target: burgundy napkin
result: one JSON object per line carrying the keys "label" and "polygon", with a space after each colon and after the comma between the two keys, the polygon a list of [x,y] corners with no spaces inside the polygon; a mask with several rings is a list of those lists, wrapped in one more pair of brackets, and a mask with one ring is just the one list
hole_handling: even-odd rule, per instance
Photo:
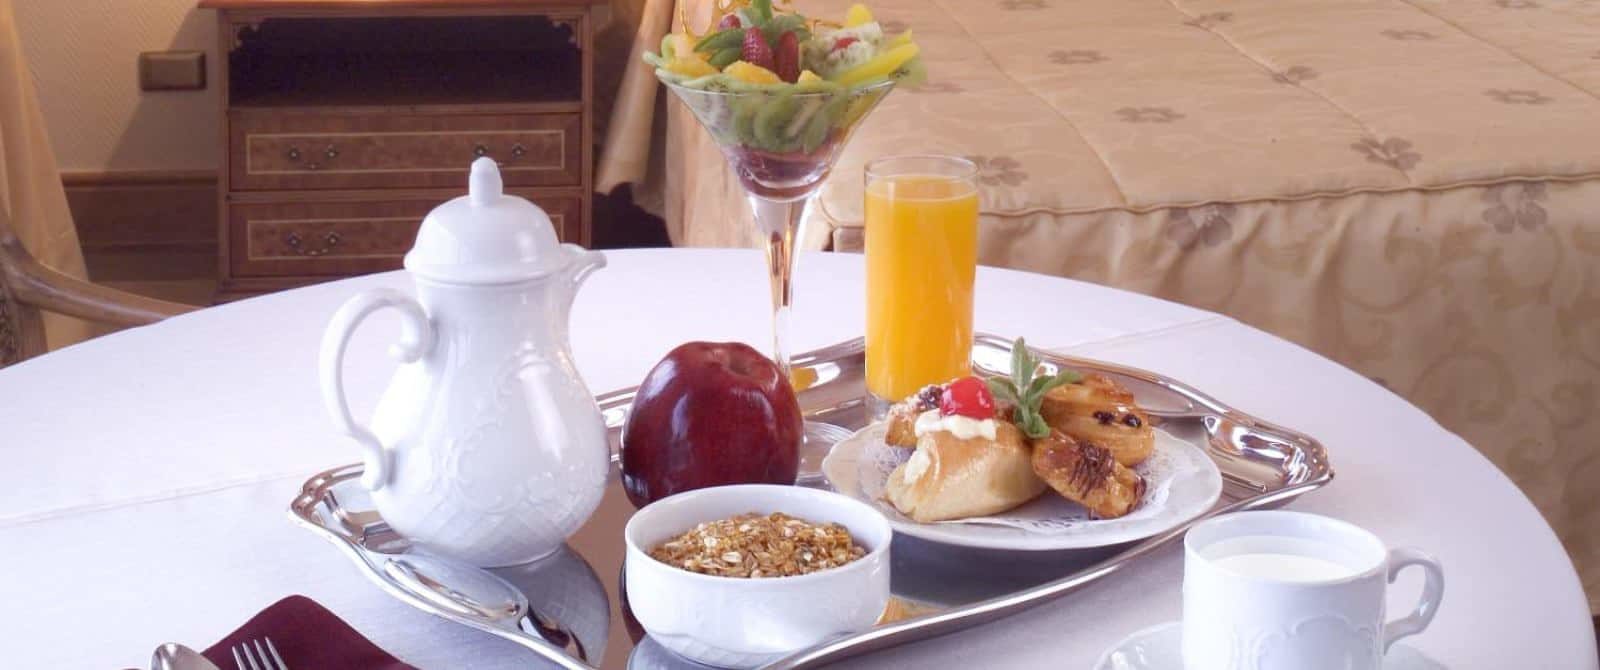
{"label": "burgundy napkin", "polygon": [[287,665],[296,670],[417,670],[383,651],[331,612],[309,598],[295,595],[284,598],[268,607],[221,640],[203,652],[204,656],[219,667],[230,670],[236,667],[232,651],[234,645],[269,636]]}

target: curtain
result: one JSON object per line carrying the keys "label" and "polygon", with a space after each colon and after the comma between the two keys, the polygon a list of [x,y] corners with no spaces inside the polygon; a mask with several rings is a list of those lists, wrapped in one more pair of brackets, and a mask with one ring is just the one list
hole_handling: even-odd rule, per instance
{"label": "curtain", "polygon": [[[20,44],[11,0],[0,0],[0,204],[9,214],[21,242],[41,263],[76,278],[86,279],[86,270],[77,234],[69,212],[62,182],[37,99],[35,85]],[[45,323],[48,345],[54,349],[86,339],[90,335],[89,324],[80,320],[46,313]]]}
{"label": "curtain", "polygon": [[659,202],[659,191],[651,186],[657,181],[650,168],[652,158],[659,160],[662,133],[652,131],[658,126],[658,94],[660,87],[651,68],[641,60],[644,52],[655,51],[671,25],[674,12],[674,0],[612,0],[613,21],[601,31],[599,79],[604,89],[614,91],[596,176],[596,190],[606,194],[620,185],[630,183],[635,185],[635,201],[645,206]]}

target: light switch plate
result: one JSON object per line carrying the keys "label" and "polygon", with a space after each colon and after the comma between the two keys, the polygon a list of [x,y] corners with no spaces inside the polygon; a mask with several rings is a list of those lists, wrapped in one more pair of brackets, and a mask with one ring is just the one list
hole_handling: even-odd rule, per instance
{"label": "light switch plate", "polygon": [[192,51],[175,51],[143,52],[139,54],[139,74],[140,88],[147,91],[166,90],[200,90],[206,87],[205,62],[205,52],[197,50]]}

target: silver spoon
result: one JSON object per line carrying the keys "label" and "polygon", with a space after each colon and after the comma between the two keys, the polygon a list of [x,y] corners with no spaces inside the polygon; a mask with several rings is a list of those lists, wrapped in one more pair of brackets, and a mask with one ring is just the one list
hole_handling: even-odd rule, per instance
{"label": "silver spoon", "polygon": [[587,652],[580,640],[561,621],[532,610],[525,594],[503,579],[484,570],[467,567],[421,554],[390,557],[384,565],[385,574],[408,592],[454,614],[500,628],[536,636],[584,663],[588,663]]}
{"label": "silver spoon", "polygon": [[153,654],[151,664],[151,670],[220,670],[218,667],[193,650],[183,645],[174,643],[167,643],[158,647]]}

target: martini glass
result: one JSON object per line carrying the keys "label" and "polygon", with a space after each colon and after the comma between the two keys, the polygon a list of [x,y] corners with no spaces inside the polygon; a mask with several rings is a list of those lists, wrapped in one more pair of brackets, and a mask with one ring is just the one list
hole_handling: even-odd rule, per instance
{"label": "martini glass", "polygon": [[[771,292],[774,360],[799,392],[816,380],[793,372],[790,359],[789,326],[793,295],[794,243],[800,222],[857,126],[894,87],[894,80],[848,89],[804,90],[797,86],[786,90],[713,90],[687,87],[662,79],[669,89],[685,104],[714,139],[746,193],[766,255]],[[798,486],[822,485],[821,462],[833,445],[851,432],[827,423],[806,421],[799,456]]]}
{"label": "martini glass", "polygon": [[857,126],[893,88],[894,80],[849,89],[741,90],[713,90],[687,87],[662,79],[669,89],[685,104],[714,139],[746,193],[766,254],[771,291],[773,330],[773,359],[800,390],[808,380],[796,379],[791,370],[788,333],[793,294],[794,242],[800,221]]}

